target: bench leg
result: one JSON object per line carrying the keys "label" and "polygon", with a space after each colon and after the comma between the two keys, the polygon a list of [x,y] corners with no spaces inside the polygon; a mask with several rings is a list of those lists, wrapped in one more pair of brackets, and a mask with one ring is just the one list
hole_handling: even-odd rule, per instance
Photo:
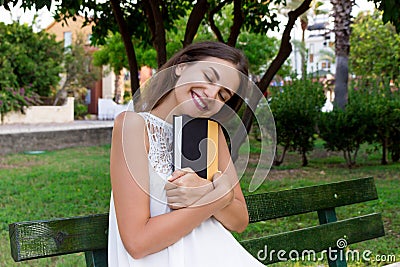
{"label": "bench leg", "polygon": [[[335,253],[329,253],[328,255],[332,256],[332,258],[328,256],[328,261],[329,267],[347,267],[346,256],[345,251],[336,247],[337,248],[333,248],[338,251]],[[325,224],[338,221],[337,220],[336,213],[334,208],[330,209],[318,210],[318,215],[320,224]],[[335,259],[337,260],[332,260]]]}
{"label": "bench leg", "polygon": [[108,265],[108,257],[107,253],[108,253],[107,249],[103,249],[99,250],[89,251],[85,252],[86,266],[89,267],[107,267]]}

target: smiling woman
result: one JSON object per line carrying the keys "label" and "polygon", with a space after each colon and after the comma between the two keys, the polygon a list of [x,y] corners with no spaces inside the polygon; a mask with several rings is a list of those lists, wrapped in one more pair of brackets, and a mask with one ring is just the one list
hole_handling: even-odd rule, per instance
{"label": "smiling woman", "polygon": [[[193,117],[214,117],[221,114],[224,109],[237,111],[242,101],[238,94],[247,83],[247,60],[239,50],[218,42],[203,42],[190,45],[172,57],[150,81],[142,89],[140,98],[135,103],[135,112],[128,111],[119,115],[115,121],[112,140],[110,167],[112,189],[109,220],[109,266],[168,266],[172,267],[195,266],[263,266],[244,249],[229,231],[243,232],[249,221],[247,208],[222,129],[218,125],[218,162],[219,170],[213,175],[213,181],[201,178],[194,172],[188,169],[179,169],[172,172],[172,139],[173,130],[172,121],[173,115],[187,114]],[[189,203],[186,205],[175,205],[178,203]]]}

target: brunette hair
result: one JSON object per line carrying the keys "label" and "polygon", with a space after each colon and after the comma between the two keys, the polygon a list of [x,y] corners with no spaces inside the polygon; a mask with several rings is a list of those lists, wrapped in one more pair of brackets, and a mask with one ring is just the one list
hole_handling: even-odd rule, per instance
{"label": "brunette hair", "polygon": [[[208,57],[214,57],[228,61],[235,65],[236,69],[245,75],[240,75],[241,82],[237,91],[226,103],[227,106],[236,112],[242,104],[243,100],[239,95],[247,85],[248,81],[248,62],[242,51],[236,48],[232,47],[220,42],[206,41],[191,44],[181,50],[169,59],[150,80],[145,86],[150,86],[150,90],[144,90],[145,92],[138,102],[138,109],[135,104],[135,110],[142,111],[149,111],[159,105],[172,89],[174,88],[178,78],[174,71],[162,71],[169,68],[175,69],[179,63],[188,63],[197,61],[201,61]],[[222,109],[216,114],[220,115],[216,117],[223,117],[223,113],[227,112]]]}

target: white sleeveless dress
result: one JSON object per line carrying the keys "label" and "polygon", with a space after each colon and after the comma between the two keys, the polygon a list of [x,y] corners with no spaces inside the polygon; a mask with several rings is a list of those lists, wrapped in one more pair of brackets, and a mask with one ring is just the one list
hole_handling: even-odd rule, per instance
{"label": "white sleeveless dress", "polygon": [[[174,244],[158,252],[144,257],[140,259],[135,259],[126,251],[119,234],[114,205],[113,197],[111,193],[109,220],[108,257],[108,262],[111,267],[115,266],[122,267],[128,266],[133,267],[218,267],[222,266],[237,267],[251,267],[264,266],[243,248],[227,229],[219,222],[212,217],[206,220],[199,226],[193,230]],[[148,156],[149,162],[150,196],[150,212],[152,217],[170,212],[171,210],[167,205],[167,199],[164,187],[167,178],[172,172],[172,125],[157,117],[149,113],[139,113],[145,120],[147,127],[150,147]]]}

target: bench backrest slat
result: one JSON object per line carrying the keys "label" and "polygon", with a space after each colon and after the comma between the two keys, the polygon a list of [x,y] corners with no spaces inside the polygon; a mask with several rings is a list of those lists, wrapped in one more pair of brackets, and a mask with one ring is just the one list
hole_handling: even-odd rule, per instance
{"label": "bench backrest slat", "polygon": [[376,188],[372,177],[364,178],[345,181],[322,185],[305,187],[296,189],[284,190],[276,192],[271,192],[246,196],[246,201],[248,204],[250,222],[255,222],[294,215],[331,208],[358,203],[376,199],[378,198]]}
{"label": "bench backrest slat", "polygon": [[15,261],[65,254],[70,253],[88,251],[107,247],[108,214],[102,214],[100,215],[94,215],[65,219],[56,219],[48,221],[38,221],[15,223],[9,225],[9,229],[11,249],[11,254]]}

